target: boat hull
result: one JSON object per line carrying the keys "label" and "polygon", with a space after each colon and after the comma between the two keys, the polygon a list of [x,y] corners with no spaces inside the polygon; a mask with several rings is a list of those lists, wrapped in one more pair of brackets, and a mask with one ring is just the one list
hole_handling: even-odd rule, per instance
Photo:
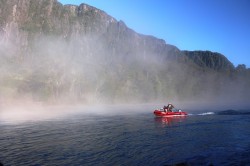
{"label": "boat hull", "polygon": [[181,116],[187,116],[187,113],[185,112],[166,112],[158,110],[155,110],[154,113],[155,116],[158,117],[166,117]]}

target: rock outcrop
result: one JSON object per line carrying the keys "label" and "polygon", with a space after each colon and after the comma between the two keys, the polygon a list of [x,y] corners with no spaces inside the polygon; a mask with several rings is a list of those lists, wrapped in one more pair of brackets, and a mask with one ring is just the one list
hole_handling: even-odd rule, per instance
{"label": "rock outcrop", "polygon": [[232,63],[223,55],[222,54],[209,51],[183,51],[184,54],[194,62],[198,65],[203,68],[208,68],[212,69],[216,71],[228,71],[226,70],[233,71],[234,69],[234,67]]}

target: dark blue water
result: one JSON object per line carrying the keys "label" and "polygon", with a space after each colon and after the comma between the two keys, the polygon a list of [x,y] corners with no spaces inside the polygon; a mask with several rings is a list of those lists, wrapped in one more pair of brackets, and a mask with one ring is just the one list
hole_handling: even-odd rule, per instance
{"label": "dark blue water", "polygon": [[177,164],[188,165],[250,165],[250,115],[219,115],[215,114],[209,115],[192,115],[185,118],[155,118],[151,112],[141,114],[133,113],[116,115],[112,116],[79,114],[65,118],[49,120],[37,122],[27,122],[16,124],[0,123],[0,161],[5,166],[54,165],[122,165],[126,166],[131,165],[173,165]]}

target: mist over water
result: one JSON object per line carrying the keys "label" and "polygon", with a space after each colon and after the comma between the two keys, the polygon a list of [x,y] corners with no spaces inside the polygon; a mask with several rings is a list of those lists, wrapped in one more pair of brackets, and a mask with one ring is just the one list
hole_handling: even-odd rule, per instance
{"label": "mist over water", "polygon": [[[0,43],[1,61],[0,102],[0,120],[15,122],[37,121],[61,118],[66,118],[75,113],[84,113],[110,115],[120,114],[122,110],[108,107],[112,105],[117,108],[123,108],[121,113],[138,110],[130,107],[143,107],[142,112],[152,113],[154,109],[160,108],[168,103],[172,103],[179,109],[186,111],[195,111],[204,110],[213,111],[231,109],[242,109],[249,108],[248,98],[244,96],[243,90],[244,86],[238,85],[235,90],[233,87],[235,83],[224,82],[222,89],[218,88],[213,82],[224,79],[214,75],[206,77],[197,73],[197,77],[189,79],[190,75],[194,69],[190,68],[186,65],[181,66],[175,62],[162,61],[162,57],[157,56],[152,53],[143,53],[145,48],[141,48],[138,56],[130,55],[111,54],[110,49],[108,49],[100,38],[91,36],[74,36],[68,39],[60,38],[53,36],[40,36],[39,38],[32,41],[32,45],[25,50],[25,54],[18,54],[19,48],[10,41],[6,42],[3,37]],[[203,79],[210,80],[203,85],[198,82]],[[201,86],[196,90],[197,85]],[[138,104],[142,106],[133,106]],[[145,105],[142,103],[150,103]]]}
{"label": "mist over water", "polygon": [[[12,9],[10,16],[6,17],[6,22],[1,22],[0,33],[0,108],[1,118],[10,119],[43,119],[52,118],[80,110],[86,110],[86,107],[100,107],[93,112],[106,113],[102,108],[111,105],[122,105],[125,113],[130,105],[150,103],[152,106],[144,108],[145,112],[150,112],[169,103],[174,104],[177,108],[189,111],[205,109],[209,111],[231,109],[242,109],[249,108],[249,80],[245,78],[244,73],[240,76],[229,71],[219,72],[208,69],[201,68],[185,56],[175,47],[167,44],[163,41],[150,36],[141,35],[128,28],[122,21],[117,21],[103,12],[98,13],[96,9],[88,8],[83,5],[79,7],[82,13],[75,18],[74,7],[68,8],[64,12],[68,19],[54,15],[56,21],[52,20],[44,10],[37,10],[32,12],[41,12],[45,18],[37,18],[23,25],[22,15],[15,14],[23,11],[14,11],[14,1],[8,1],[9,8]],[[36,23],[45,21],[49,22],[47,29],[44,24]],[[111,109],[107,112],[117,113],[116,109]],[[73,109],[69,108],[80,105],[79,109]],[[59,5],[58,11],[65,7]],[[57,5],[49,3],[45,5]]]}
{"label": "mist over water", "polygon": [[[0,113],[0,123],[17,124],[21,124],[29,122],[40,123],[38,122],[49,121],[66,120],[72,117],[77,116],[81,116],[85,117],[92,116],[104,116],[102,117],[117,116],[128,115],[132,114],[136,116],[147,113],[151,114],[157,104],[151,105],[153,104],[147,104],[141,105],[143,104],[133,105],[73,105],[50,105],[52,106],[46,105],[40,105],[36,104],[26,103],[25,105],[9,106],[2,107]],[[158,104],[159,108],[161,106]]]}

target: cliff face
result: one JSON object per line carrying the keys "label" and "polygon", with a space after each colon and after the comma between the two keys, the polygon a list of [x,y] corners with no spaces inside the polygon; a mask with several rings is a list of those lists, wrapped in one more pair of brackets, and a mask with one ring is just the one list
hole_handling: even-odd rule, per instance
{"label": "cliff face", "polygon": [[[0,86],[2,98],[15,98],[22,96],[40,101],[61,101],[91,103],[143,102],[173,100],[190,100],[202,97],[207,99],[222,95],[222,92],[227,91],[235,84],[242,82],[237,90],[243,90],[249,86],[249,80],[242,76],[249,78],[249,73],[247,69],[237,70],[223,55],[206,51],[181,51],[174,46],[167,44],[163,41],[152,36],[146,36],[135,32],[126,26],[124,22],[118,21],[104,12],[94,7],[83,4],[79,6],[69,5],[64,6],[55,0],[14,0],[10,1],[0,0],[0,43],[1,77]],[[245,96],[237,92],[239,100]]]}
{"label": "cliff face", "polygon": [[97,38],[103,41],[102,44],[111,49],[115,49],[115,52],[127,53],[146,54],[150,54],[155,51],[160,56],[170,56],[171,58],[178,59],[177,53],[179,56],[181,53],[176,47],[166,44],[164,40],[160,40],[152,36],[145,36],[137,33],[127,27],[124,22],[116,20],[102,11],[93,7],[83,4],[79,6],[67,5],[63,6],[55,0],[28,0],[22,1],[18,0],[8,1],[0,0],[0,19],[1,33],[3,38],[2,42],[10,42],[16,45],[20,45],[19,50],[26,54],[27,50],[35,39],[45,36],[54,36],[66,40],[78,39],[82,37],[86,37]]}
{"label": "cliff face", "polygon": [[210,51],[183,51],[184,54],[194,62],[198,65],[203,68],[208,68],[212,69],[216,71],[227,71],[225,70],[233,71],[234,69],[234,67],[232,63],[223,55],[219,53],[215,53]]}

